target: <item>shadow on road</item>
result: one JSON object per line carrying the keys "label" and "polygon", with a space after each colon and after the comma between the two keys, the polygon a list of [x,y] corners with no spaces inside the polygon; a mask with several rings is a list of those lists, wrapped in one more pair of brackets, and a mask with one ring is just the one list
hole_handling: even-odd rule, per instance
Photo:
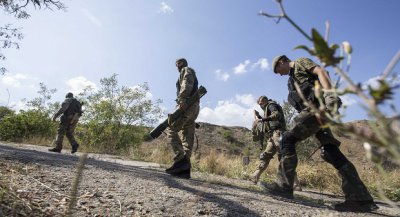
{"label": "shadow on road", "polygon": [[[203,181],[195,180],[191,179],[187,180],[178,179],[158,170],[149,168],[144,168],[124,165],[116,163],[88,158],[86,162],[86,166],[92,166],[101,169],[111,171],[125,172],[131,174],[137,178],[148,180],[159,180],[167,186],[173,188],[185,191],[194,195],[198,196],[201,200],[211,202],[216,204],[225,210],[227,216],[261,216],[255,212],[242,205],[240,201],[259,200],[263,194],[262,192],[228,184],[221,185],[208,183]],[[14,147],[0,144],[0,158],[7,160],[18,161],[24,164],[36,164],[47,165],[53,167],[61,167],[74,169],[79,161],[79,156],[74,155],[45,152]],[[301,195],[301,200],[297,199],[293,200],[284,200],[281,198],[271,197],[278,200],[275,205],[279,206],[279,201],[284,201],[290,203],[303,204],[301,205],[317,208],[329,208],[326,206],[319,203],[315,200],[306,198]],[[209,186],[215,189],[222,188],[223,192],[216,194],[198,190],[192,186],[202,186],[200,185]],[[252,194],[231,194],[230,191],[238,190],[250,193]],[[239,202],[223,198],[222,196],[240,198]],[[273,204],[273,201],[268,201],[269,204]],[[260,198],[255,198],[258,194]]]}

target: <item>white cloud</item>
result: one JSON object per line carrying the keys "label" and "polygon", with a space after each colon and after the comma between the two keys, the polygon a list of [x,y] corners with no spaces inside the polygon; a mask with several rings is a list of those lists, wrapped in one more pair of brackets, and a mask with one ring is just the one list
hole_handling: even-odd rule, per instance
{"label": "white cloud", "polygon": [[[375,77],[370,78],[362,84],[362,88],[365,90],[369,88],[367,87],[370,86],[375,89],[377,89],[379,86],[379,82],[377,81],[381,79],[381,76],[377,76]],[[394,77],[396,78],[388,77],[390,78],[386,78],[386,80],[391,86],[394,85],[399,85],[400,83],[400,77]]]}
{"label": "white cloud", "polygon": [[244,63],[241,63],[237,66],[233,68],[234,72],[234,74],[243,74],[249,71],[246,69],[249,65],[250,64],[250,60],[245,60]]}
{"label": "white cloud", "polygon": [[251,94],[245,94],[241,95],[237,94],[235,95],[235,99],[238,103],[239,102],[248,107],[254,107],[256,104],[257,106],[256,101],[253,95]]}
{"label": "white cloud", "polygon": [[206,122],[218,125],[231,126],[241,126],[246,127],[250,129],[253,121],[253,111],[256,106],[254,101],[254,97],[250,94],[239,95],[237,94],[234,99],[228,100],[219,101],[215,108],[205,107],[201,109],[199,116],[197,120],[202,122]]}
{"label": "white cloud", "polygon": [[26,107],[26,102],[23,100],[19,100],[21,101],[16,101],[10,102],[9,107],[13,109],[14,111],[19,112],[21,110],[27,110],[29,109],[27,105]]}
{"label": "white cloud", "polygon": [[95,16],[88,10],[84,8],[81,9],[81,10],[86,17],[91,23],[98,27],[103,27],[103,23]]}
{"label": "white cloud", "polygon": [[340,97],[342,101],[343,105],[344,106],[348,107],[353,105],[357,103],[356,98],[355,100],[352,96],[346,95],[342,96],[340,96]]}
{"label": "white cloud", "polygon": [[69,91],[74,93],[75,94],[82,93],[85,88],[90,86],[91,88],[95,89],[97,88],[95,83],[86,79],[86,78],[82,76],[78,76],[70,79],[65,83],[69,86],[70,90]]}
{"label": "white cloud", "polygon": [[251,69],[254,70],[256,68],[260,68],[262,71],[269,70],[269,64],[267,59],[265,58],[260,58],[257,62],[252,65]]}
{"label": "white cloud", "polygon": [[173,13],[173,9],[168,5],[164,2],[161,2],[161,5],[159,10],[160,12],[165,14],[169,14]]}
{"label": "white cloud", "polygon": [[22,81],[35,80],[35,78],[31,78],[26,75],[21,73],[18,73],[14,75],[12,74],[5,74],[4,76],[0,76],[1,82],[3,84],[6,86],[15,87],[28,86],[30,85],[24,84],[23,84],[24,82]]}
{"label": "white cloud", "polygon": [[218,80],[226,81],[228,80],[230,76],[227,72],[223,72],[223,71],[219,69],[215,71],[216,76]]}

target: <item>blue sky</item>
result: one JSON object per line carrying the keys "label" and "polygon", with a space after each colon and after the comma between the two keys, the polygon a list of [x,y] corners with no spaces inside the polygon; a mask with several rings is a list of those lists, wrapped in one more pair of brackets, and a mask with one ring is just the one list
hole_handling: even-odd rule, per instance
{"label": "blue sky", "polygon": [[[43,82],[50,88],[57,88],[55,100],[62,101],[67,91],[72,91],[76,94],[86,85],[99,86],[99,79],[117,73],[121,85],[134,86],[148,81],[152,98],[164,100],[162,106],[167,112],[173,110],[175,101],[175,83],[178,77],[178,73],[175,67],[175,60],[180,57],[185,57],[197,73],[199,82],[208,89],[208,94],[202,99],[201,110],[198,120],[221,125],[251,127],[252,111],[257,107],[255,103],[258,96],[265,95],[280,102],[287,98],[286,77],[277,76],[272,73],[270,65],[273,57],[279,54],[286,54],[292,59],[304,56],[309,57],[307,52],[292,49],[300,44],[311,45],[284,19],[278,24],[272,19],[257,15],[260,10],[275,14],[279,13],[279,9],[274,0],[200,0],[121,0],[117,1],[89,0],[82,1],[70,0],[65,2],[68,11],[30,10],[32,16],[27,20],[19,20],[2,12],[0,14],[0,26],[9,23],[21,28],[25,38],[20,42],[21,49],[1,49],[8,59],[0,63],[9,70],[5,76],[0,77],[0,105],[8,104],[16,109],[21,108],[21,98],[31,99],[37,95],[38,83]],[[356,83],[363,83],[380,75],[392,58],[400,48],[400,1],[394,0],[339,0],[335,1],[321,0],[284,0],[284,5],[287,13],[301,27],[308,32],[315,26],[321,33],[325,33],[325,21],[329,21],[331,25],[329,43],[340,43],[346,40],[353,45],[353,58],[350,75]],[[355,99],[346,97],[347,107],[345,121],[364,119],[368,118]],[[399,89],[394,104],[399,105]],[[400,67],[396,66],[395,71],[399,72]],[[11,93],[9,101],[7,90]]]}

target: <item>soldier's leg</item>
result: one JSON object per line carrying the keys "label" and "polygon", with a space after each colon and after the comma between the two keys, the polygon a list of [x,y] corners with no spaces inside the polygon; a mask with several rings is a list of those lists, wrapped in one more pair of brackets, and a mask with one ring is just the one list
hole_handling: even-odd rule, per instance
{"label": "soldier's leg", "polygon": [[324,160],[332,165],[337,169],[342,180],[342,189],[345,196],[345,202],[335,205],[335,209],[345,211],[369,211],[377,208],[374,202],[372,197],[364,184],[361,180],[356,169],[352,163],[346,158],[339,148],[340,142],[333,137],[332,133],[329,128],[325,128],[327,129],[322,129],[316,134],[316,138],[320,141],[322,145],[321,152],[321,156]]}
{"label": "soldier's leg", "polygon": [[266,190],[271,193],[279,195],[285,197],[289,198],[293,198],[293,189],[294,181],[296,174],[296,169],[298,161],[295,145],[297,142],[303,140],[308,137],[314,134],[318,131],[320,127],[318,122],[314,115],[306,111],[302,111],[294,120],[294,126],[292,130],[284,132],[280,144],[280,151],[281,157],[278,170],[277,177],[277,181],[271,186],[266,186]]}
{"label": "soldier's leg", "polygon": [[74,132],[77,125],[77,122],[73,122],[75,123],[71,123],[68,127],[66,134],[66,136],[68,140],[72,147],[71,152],[71,153],[75,153],[77,150],[79,146],[79,145],[76,140],[74,136]]}
{"label": "soldier's leg", "polygon": [[68,123],[64,121],[63,121],[61,122],[60,122],[59,126],[58,126],[56,139],[54,140],[53,144],[55,147],[51,149],[49,149],[49,151],[56,152],[61,152],[63,143],[64,136],[66,132],[68,127]]}
{"label": "soldier's leg", "polygon": [[186,110],[183,119],[182,141],[183,148],[186,156],[189,161],[191,156],[194,142],[195,128],[195,120],[197,119],[199,112],[199,107],[197,103]]}
{"label": "soldier's leg", "polygon": [[251,181],[256,184],[258,181],[261,175],[266,169],[268,166],[270,161],[276,153],[277,152],[277,148],[275,144],[274,143],[272,138],[269,138],[267,141],[267,145],[265,151],[263,151],[260,155],[260,159],[259,157],[260,162],[258,166],[256,171],[252,174]]}

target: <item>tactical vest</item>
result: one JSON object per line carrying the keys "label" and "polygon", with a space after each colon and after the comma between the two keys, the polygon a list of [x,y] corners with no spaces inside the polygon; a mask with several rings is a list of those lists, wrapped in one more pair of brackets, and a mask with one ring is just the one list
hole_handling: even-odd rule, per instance
{"label": "tactical vest", "polygon": [[[189,71],[190,70],[193,71],[194,79],[195,79],[192,91],[191,92],[188,97],[193,96],[194,94],[198,89],[198,82],[197,77],[194,70],[187,67]],[[183,78],[185,74],[183,72],[183,74],[181,73],[179,78],[176,83],[177,93],[177,95],[178,97],[181,89],[181,81]]]}
{"label": "tactical vest", "polygon": [[314,82],[319,79],[318,78],[317,76],[310,73],[308,74],[310,75],[307,80],[302,83],[299,82],[295,77],[292,71],[289,75],[288,86],[289,93],[288,96],[288,102],[299,112],[305,109],[306,107],[303,102],[303,101],[297,91],[294,84],[295,82],[300,86],[300,90],[301,90],[304,96],[309,102],[313,102],[315,106],[319,107],[319,104],[314,92]]}
{"label": "tactical vest", "polygon": [[278,111],[280,115],[279,120],[269,121],[266,122],[265,130],[268,131],[268,130],[272,130],[281,129],[286,130],[286,123],[284,117],[283,109],[282,108],[279,104],[274,101],[269,100],[265,110],[264,117],[267,117],[271,115],[271,112],[269,108],[270,105],[275,105],[278,109]]}
{"label": "tactical vest", "polygon": [[68,116],[73,115],[76,113],[80,113],[81,116],[82,112],[82,106],[80,102],[76,99],[75,98],[71,98],[71,100],[70,104],[68,108],[63,114],[64,115],[68,117]]}

